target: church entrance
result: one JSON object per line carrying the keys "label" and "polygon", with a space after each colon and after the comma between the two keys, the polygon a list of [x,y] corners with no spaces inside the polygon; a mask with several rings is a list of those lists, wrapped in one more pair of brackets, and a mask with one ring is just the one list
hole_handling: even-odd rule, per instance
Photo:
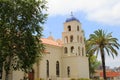
{"label": "church entrance", "polygon": [[30,80],[34,80],[34,70],[32,69],[28,74],[28,79]]}

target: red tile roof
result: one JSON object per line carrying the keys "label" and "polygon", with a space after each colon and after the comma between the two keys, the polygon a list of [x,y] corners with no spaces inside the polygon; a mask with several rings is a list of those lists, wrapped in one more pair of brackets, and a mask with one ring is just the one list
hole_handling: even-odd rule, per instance
{"label": "red tile roof", "polygon": [[[113,77],[120,76],[120,72],[106,72],[106,77]],[[103,72],[100,72],[100,76],[103,77]]]}
{"label": "red tile roof", "polygon": [[41,40],[43,44],[46,44],[55,46],[62,47],[62,43],[56,41],[52,39],[46,38],[42,38]]}

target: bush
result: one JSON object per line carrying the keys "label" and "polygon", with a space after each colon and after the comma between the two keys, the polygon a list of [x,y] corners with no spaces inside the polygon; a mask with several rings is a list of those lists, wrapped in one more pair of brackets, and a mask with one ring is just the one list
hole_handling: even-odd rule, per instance
{"label": "bush", "polygon": [[78,79],[72,78],[69,80],[76,80]]}
{"label": "bush", "polygon": [[38,79],[41,80],[45,80],[42,78]]}
{"label": "bush", "polygon": [[79,78],[79,79],[76,80],[89,80],[91,79],[83,78]]}
{"label": "bush", "polygon": [[76,79],[74,78],[69,79],[72,80],[90,80],[92,79],[82,78]]}
{"label": "bush", "polygon": [[42,78],[36,78],[38,79],[34,79],[37,80],[45,80]]}

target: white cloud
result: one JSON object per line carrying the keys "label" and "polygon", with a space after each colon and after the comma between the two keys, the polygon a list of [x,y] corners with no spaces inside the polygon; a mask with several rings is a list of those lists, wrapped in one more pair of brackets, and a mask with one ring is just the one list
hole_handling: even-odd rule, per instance
{"label": "white cloud", "polygon": [[112,58],[112,55],[110,58],[110,56],[106,58],[106,65],[112,67],[112,68],[115,67],[119,67],[120,65],[120,59],[119,58],[120,56],[115,56],[115,58]]}
{"label": "white cloud", "polygon": [[70,14],[71,11],[76,12],[81,11],[85,13],[86,14],[86,18],[89,20],[93,20],[94,21],[103,23],[108,24],[116,25],[120,25],[120,0],[48,0],[48,8],[49,6],[48,12],[51,16],[62,15],[66,15]]}
{"label": "white cloud", "polygon": [[[106,67],[107,66],[108,66],[112,68],[117,67],[119,67],[120,65],[120,56],[118,53],[118,56],[115,56],[114,54],[114,59],[111,54],[109,57],[107,53],[105,56]],[[100,53],[97,58],[100,62],[101,60],[101,58]],[[119,51],[117,52],[119,53]]]}

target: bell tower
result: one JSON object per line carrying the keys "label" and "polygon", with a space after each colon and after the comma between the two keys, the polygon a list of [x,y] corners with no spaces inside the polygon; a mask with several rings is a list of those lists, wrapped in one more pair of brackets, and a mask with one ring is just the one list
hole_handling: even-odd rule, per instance
{"label": "bell tower", "polygon": [[81,29],[81,25],[80,21],[71,14],[70,18],[67,18],[64,24],[64,31],[62,33],[63,47],[64,48],[63,51],[63,56],[67,56],[65,57],[70,56],[86,56],[85,53],[85,46],[84,39],[83,30]]}

